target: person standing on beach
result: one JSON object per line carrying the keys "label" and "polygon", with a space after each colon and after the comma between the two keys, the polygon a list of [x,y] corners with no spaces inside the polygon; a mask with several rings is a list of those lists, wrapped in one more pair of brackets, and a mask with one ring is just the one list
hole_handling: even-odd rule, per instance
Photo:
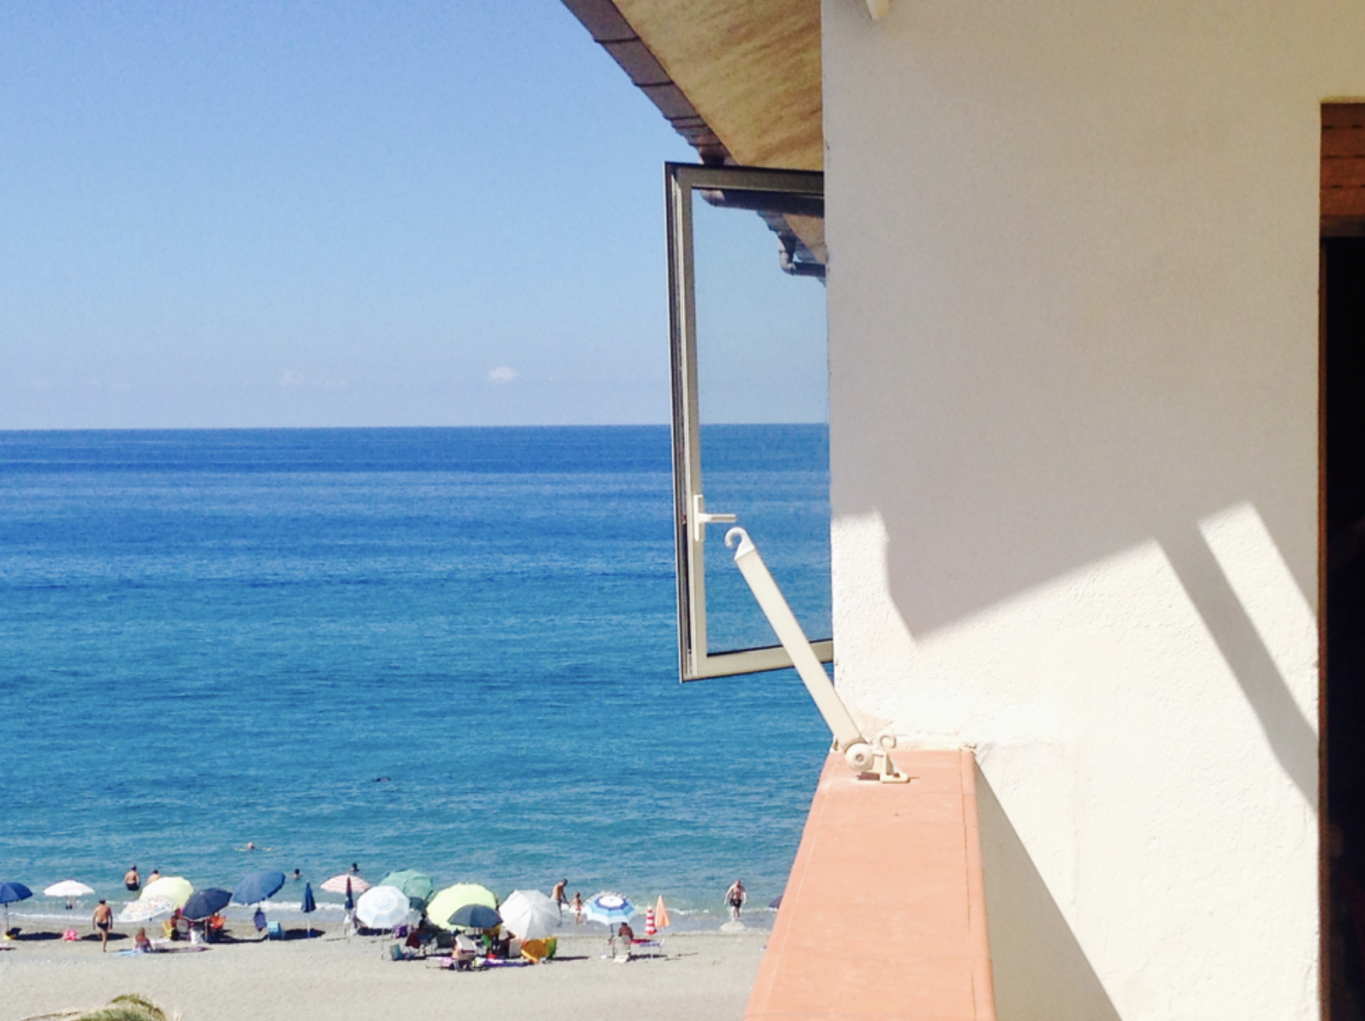
{"label": "person standing on beach", "polygon": [[102,952],[107,951],[107,939],[113,923],[113,914],[105,899],[100,899],[93,913],[92,922],[95,928],[99,931],[102,945]]}
{"label": "person standing on beach", "polygon": [[737,878],[735,882],[726,890],[725,903],[729,908],[732,921],[739,921],[742,908],[747,900],[747,892],[744,887],[741,880]]}
{"label": "person standing on beach", "polygon": [[553,888],[550,896],[557,906],[562,907],[569,903],[565,890],[567,883],[567,879],[561,879]]}
{"label": "person standing on beach", "polygon": [[140,877],[135,863],[124,876],[124,882],[126,889],[130,892],[137,892],[140,888]]}
{"label": "person standing on beach", "polygon": [[583,904],[580,892],[576,892],[572,902],[571,907],[575,915],[575,924],[582,923],[583,913]]}

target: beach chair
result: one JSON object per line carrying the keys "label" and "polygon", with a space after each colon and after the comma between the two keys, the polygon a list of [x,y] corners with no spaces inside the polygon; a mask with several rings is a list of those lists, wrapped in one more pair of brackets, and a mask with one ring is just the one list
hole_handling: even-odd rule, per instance
{"label": "beach chair", "polygon": [[636,939],[631,942],[630,955],[640,957],[656,957],[661,958],[666,956],[662,939]]}
{"label": "beach chair", "polygon": [[267,925],[266,934],[267,939],[276,940],[283,940],[284,934],[281,921],[275,920],[270,920]]}

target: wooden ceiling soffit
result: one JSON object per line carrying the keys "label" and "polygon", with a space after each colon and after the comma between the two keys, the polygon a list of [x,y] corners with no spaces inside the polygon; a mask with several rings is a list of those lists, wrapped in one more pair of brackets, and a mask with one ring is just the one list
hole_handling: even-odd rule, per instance
{"label": "wooden ceiling soffit", "polygon": [[562,0],[707,163],[727,162],[760,167],[818,170],[823,169],[820,0]]}
{"label": "wooden ceiling soffit", "polygon": [[1365,103],[1329,103],[1322,106],[1321,179],[1320,209],[1323,235],[1365,235]]}
{"label": "wooden ceiling soffit", "polygon": [[726,149],[682,91],[671,79],[649,48],[634,31],[611,0],[563,0],[564,4],[585,26],[595,41],[613,57],[632,81],[651,100],[679,134],[696,149],[704,163],[717,164],[732,162]]}

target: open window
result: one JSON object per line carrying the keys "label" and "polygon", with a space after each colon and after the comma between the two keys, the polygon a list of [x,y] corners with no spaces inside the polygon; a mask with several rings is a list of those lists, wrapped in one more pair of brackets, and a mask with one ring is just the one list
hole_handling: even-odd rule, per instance
{"label": "open window", "polygon": [[824,285],[823,177],[820,173],[670,164],[666,166],[672,366],[672,425],[681,679],[685,681],[785,668],[792,665],[723,545],[724,526],[736,520],[762,545],[768,565],[792,607],[821,662],[833,662],[829,537],[828,361]]}

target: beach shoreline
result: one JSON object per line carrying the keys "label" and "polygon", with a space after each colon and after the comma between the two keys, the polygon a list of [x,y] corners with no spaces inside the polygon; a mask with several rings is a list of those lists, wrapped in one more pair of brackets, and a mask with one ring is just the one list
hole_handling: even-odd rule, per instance
{"label": "beach shoreline", "polygon": [[663,934],[662,958],[641,957],[621,965],[605,956],[606,928],[560,933],[557,958],[545,965],[486,969],[482,974],[443,971],[434,958],[395,962],[389,956],[394,940],[384,937],[348,937],[333,923],[306,939],[302,925],[290,924],[284,940],[245,940],[214,944],[202,952],[131,954],[133,929],[123,926],[104,953],[86,925],[79,942],[62,942],[60,928],[26,932],[0,952],[0,986],[5,992],[0,1021],[16,1021],[66,1009],[98,1007],[122,993],[137,992],[186,1021],[227,1021],[247,1017],[257,1021],[282,1021],[303,1016],[362,1018],[475,1012],[581,1021],[598,1021],[605,1016],[646,1016],[664,1021],[741,1018],[770,931],[751,927],[738,932],[700,931]]}

